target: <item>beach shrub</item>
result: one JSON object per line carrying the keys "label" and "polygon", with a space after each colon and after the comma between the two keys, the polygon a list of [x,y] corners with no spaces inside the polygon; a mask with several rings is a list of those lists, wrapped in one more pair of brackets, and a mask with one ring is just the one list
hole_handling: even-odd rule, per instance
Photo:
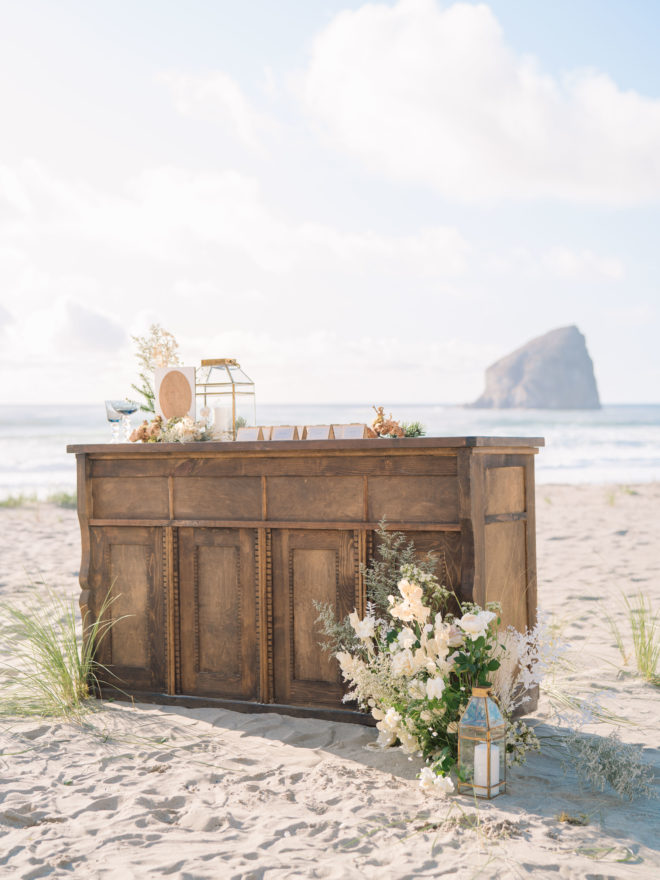
{"label": "beach shrub", "polygon": [[105,617],[107,610],[117,597],[106,596],[96,620],[91,623],[89,613],[79,622],[73,600],[66,600],[47,590],[45,599],[35,598],[23,607],[7,604],[0,606],[0,630],[3,651],[11,657],[11,663],[0,662],[0,714],[16,716],[78,716],[87,708],[88,701],[98,687],[97,672],[101,667],[94,657],[98,647],[116,621]]}
{"label": "beach shrub", "polygon": [[612,731],[608,737],[586,734],[577,730],[572,730],[565,739],[567,759],[563,767],[572,766],[581,782],[601,791],[609,787],[620,797],[629,800],[639,797],[649,798],[655,796],[653,771],[643,759],[642,750],[639,746],[623,743],[617,733]]}

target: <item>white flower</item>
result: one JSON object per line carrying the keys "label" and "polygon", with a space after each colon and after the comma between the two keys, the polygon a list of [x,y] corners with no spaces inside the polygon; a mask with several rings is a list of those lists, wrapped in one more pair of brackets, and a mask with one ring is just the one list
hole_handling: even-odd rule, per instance
{"label": "white flower", "polygon": [[426,683],[426,692],[428,699],[440,699],[445,687],[445,683],[443,677],[435,677],[433,678],[429,678]]}
{"label": "white flower", "polygon": [[413,630],[408,627],[404,627],[400,632],[396,640],[398,647],[402,649],[412,648],[412,646],[417,639]]}
{"label": "white flower", "polygon": [[486,634],[486,631],[491,622],[496,618],[496,614],[489,611],[481,611],[477,614],[471,613],[467,613],[457,622],[461,628],[473,641]]}
{"label": "white flower", "polygon": [[410,682],[408,687],[408,691],[410,695],[413,699],[421,700],[426,697],[426,689],[424,683],[418,680],[419,679],[415,679]]}
{"label": "white flower", "polygon": [[405,599],[412,603],[420,603],[424,592],[421,587],[405,578],[399,581],[398,586],[399,591],[403,597]]}
{"label": "white flower", "polygon": [[421,770],[419,785],[426,793],[445,794],[453,792],[454,785],[450,777],[446,776],[437,776],[429,767],[425,767]]}
{"label": "white flower", "polygon": [[414,657],[410,649],[404,649],[395,654],[392,660],[391,667],[392,674],[396,677],[412,675],[415,671]]}
{"label": "white flower", "polygon": [[361,621],[356,611],[354,611],[349,614],[349,620],[356,634],[359,638],[364,640],[375,636],[375,618],[368,616]]}
{"label": "white flower", "polygon": [[401,716],[393,707],[389,707],[380,725],[378,725],[380,729],[396,732],[401,722]]}
{"label": "white flower", "polygon": [[400,739],[402,751],[407,754],[413,754],[419,750],[419,743],[416,737],[409,732],[405,727],[401,727],[398,732],[398,739]]}

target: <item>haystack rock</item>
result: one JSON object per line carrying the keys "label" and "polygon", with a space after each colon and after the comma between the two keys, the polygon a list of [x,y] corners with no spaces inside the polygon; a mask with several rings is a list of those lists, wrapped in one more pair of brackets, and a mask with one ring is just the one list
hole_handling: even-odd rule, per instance
{"label": "haystack rock", "polygon": [[484,393],[470,406],[478,408],[597,409],[601,406],[591,358],[587,350],[585,338],[575,325],[556,329],[533,340],[490,366],[486,371],[486,387]]}

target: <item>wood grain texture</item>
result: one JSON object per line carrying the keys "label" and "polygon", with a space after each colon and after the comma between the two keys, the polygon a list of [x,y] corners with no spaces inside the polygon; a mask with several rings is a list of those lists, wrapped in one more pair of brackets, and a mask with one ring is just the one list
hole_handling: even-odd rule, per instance
{"label": "wood grain texture", "polygon": [[248,529],[181,529],[179,537],[181,660],[181,687],[185,693],[256,700],[258,661],[256,635],[257,630],[256,607],[255,531]]}
{"label": "wood grain texture", "polygon": [[318,614],[313,605],[314,600],[330,603],[339,620],[355,608],[355,558],[357,551],[352,532],[278,530],[273,533],[274,698],[276,702],[306,705],[340,706],[343,693],[338,665],[335,659],[329,660],[319,644],[319,634],[315,622]]}
{"label": "wood grain texture", "polygon": [[363,482],[361,477],[334,476],[318,477],[273,477],[268,478],[267,485],[268,507],[269,516],[275,520],[294,522],[301,520],[320,522],[335,519],[353,520],[360,521],[363,516]]}
{"label": "wood grain texture", "polygon": [[249,520],[257,520],[261,519],[262,503],[262,495],[261,478],[255,477],[201,477],[174,478],[174,513],[176,519],[182,519]]}
{"label": "wood grain texture", "polygon": [[485,600],[501,602],[502,608],[502,627],[511,625],[523,632],[528,624],[528,613],[526,541],[526,523],[521,521],[500,523],[492,523],[485,526],[485,549],[486,571]]}
{"label": "wood grain texture", "polygon": [[425,476],[374,476],[369,478],[368,519],[378,522],[384,517],[390,520],[414,522],[455,522],[458,517],[458,493],[455,477],[427,475]]}
{"label": "wood grain texture", "polygon": [[524,467],[520,466],[487,467],[485,473],[486,484],[485,489],[485,516],[503,514],[513,514],[525,512],[526,508],[524,477]]}
{"label": "wood grain texture", "polygon": [[91,529],[90,577],[90,609],[93,619],[97,618],[103,601],[108,593],[114,600],[107,613],[115,622],[108,636],[101,644],[97,659],[109,669],[108,684],[121,688],[122,682],[134,687],[167,689],[165,575],[163,569],[163,532],[158,528],[121,528]]}
{"label": "wood grain texture", "polygon": [[102,519],[169,518],[169,492],[166,478],[147,478],[105,477],[92,479],[93,517]]}

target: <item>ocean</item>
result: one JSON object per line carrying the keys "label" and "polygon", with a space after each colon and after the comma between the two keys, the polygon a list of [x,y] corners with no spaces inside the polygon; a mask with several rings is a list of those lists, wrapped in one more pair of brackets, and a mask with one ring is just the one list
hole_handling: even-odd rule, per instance
{"label": "ocean", "polygon": [[[608,405],[597,411],[496,410],[477,410],[448,405],[393,405],[385,409],[401,421],[421,420],[429,436],[542,436],[547,442],[535,460],[537,483],[574,483],[631,484],[660,480],[660,405]],[[73,491],[75,486],[75,460],[65,452],[67,444],[109,442],[111,431],[102,405],[82,405],[0,406],[0,499],[22,493],[43,498],[56,491]],[[348,405],[258,404],[258,419],[261,424],[322,424],[372,421],[374,414],[369,405]],[[140,420],[137,413],[133,418],[134,424]]]}

